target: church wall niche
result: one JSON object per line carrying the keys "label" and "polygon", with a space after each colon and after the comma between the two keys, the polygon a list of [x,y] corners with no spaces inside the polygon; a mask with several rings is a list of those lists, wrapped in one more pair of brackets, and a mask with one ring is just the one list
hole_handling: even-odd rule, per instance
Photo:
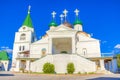
{"label": "church wall niche", "polygon": [[42,56],[45,56],[46,54],[46,48],[42,48],[41,50]]}
{"label": "church wall niche", "polygon": [[72,38],[65,37],[67,38],[53,38],[52,41],[52,53],[55,54],[71,54],[72,52]]}

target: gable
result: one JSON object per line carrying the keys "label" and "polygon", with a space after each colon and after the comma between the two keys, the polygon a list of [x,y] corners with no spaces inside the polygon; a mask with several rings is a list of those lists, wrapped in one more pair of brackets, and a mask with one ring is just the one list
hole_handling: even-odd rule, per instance
{"label": "gable", "polygon": [[59,31],[68,30],[64,28],[60,28],[55,31]]}
{"label": "gable", "polygon": [[48,31],[63,31],[74,30],[71,28],[67,27],[62,24],[57,27],[51,30]]}

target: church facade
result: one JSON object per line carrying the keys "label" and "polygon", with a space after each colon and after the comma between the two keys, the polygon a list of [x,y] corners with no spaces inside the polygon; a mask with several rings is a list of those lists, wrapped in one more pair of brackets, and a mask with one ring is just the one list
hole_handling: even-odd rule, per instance
{"label": "church facade", "polygon": [[73,26],[66,20],[67,14],[67,10],[64,10],[64,15],[65,16],[61,15],[61,24],[59,25],[57,25],[54,19],[56,13],[54,12],[52,13],[53,17],[53,19],[51,23],[49,24],[50,28],[51,29],[47,30],[45,35],[39,40],[36,39],[36,37],[32,23],[32,21],[30,15],[30,10],[28,10],[28,14],[23,24],[15,34],[15,38],[13,50],[12,69],[10,70],[15,71],[20,71],[21,68],[27,70],[25,71],[39,72],[43,72],[42,69],[43,69],[43,65],[48,62],[54,64],[56,73],[67,73],[67,72],[66,68],[68,63],[72,62],[74,64],[75,68],[75,73],[81,72],[82,73],[87,72],[106,71],[116,72],[117,70],[116,59],[112,57],[102,57],[101,54],[100,48],[100,44],[99,40],[91,37],[91,35],[83,31],[83,29],[82,22],[79,20],[78,15],[79,10],[75,9],[76,19],[73,25]]}

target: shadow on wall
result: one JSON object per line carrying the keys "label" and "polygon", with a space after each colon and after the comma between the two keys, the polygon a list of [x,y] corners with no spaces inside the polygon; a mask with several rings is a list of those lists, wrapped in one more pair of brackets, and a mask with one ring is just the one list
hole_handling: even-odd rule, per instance
{"label": "shadow on wall", "polygon": [[87,79],[85,80],[120,80],[120,78],[107,77],[99,77],[99,78]]}

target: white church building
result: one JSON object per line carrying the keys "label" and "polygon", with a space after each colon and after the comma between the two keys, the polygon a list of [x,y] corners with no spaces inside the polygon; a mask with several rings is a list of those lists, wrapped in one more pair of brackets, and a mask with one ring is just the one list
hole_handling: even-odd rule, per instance
{"label": "white church building", "polygon": [[82,72],[80,73],[89,72],[106,72],[104,71],[116,72],[117,70],[116,58],[112,57],[102,57],[101,54],[100,48],[100,44],[99,40],[91,37],[91,35],[83,31],[83,28],[82,23],[79,19],[78,16],[79,10],[76,9],[74,12],[75,12],[76,18],[74,23],[72,26],[66,19],[68,11],[66,9],[63,11],[63,15],[60,15],[61,20],[61,24],[59,25],[57,25],[54,18],[55,18],[56,13],[53,11],[52,15],[53,19],[51,23],[49,25],[50,29],[46,31],[46,33],[41,39],[37,40],[32,23],[32,21],[30,15],[30,10],[29,8],[27,16],[23,24],[15,34],[15,37],[13,49],[12,68],[11,70],[16,72],[20,71],[21,68],[25,69],[26,71],[39,72],[43,72],[42,69],[43,69],[43,65],[48,62],[54,64],[56,73],[67,73],[67,72],[66,68],[68,63],[72,62],[74,64],[75,68],[75,73]]}

